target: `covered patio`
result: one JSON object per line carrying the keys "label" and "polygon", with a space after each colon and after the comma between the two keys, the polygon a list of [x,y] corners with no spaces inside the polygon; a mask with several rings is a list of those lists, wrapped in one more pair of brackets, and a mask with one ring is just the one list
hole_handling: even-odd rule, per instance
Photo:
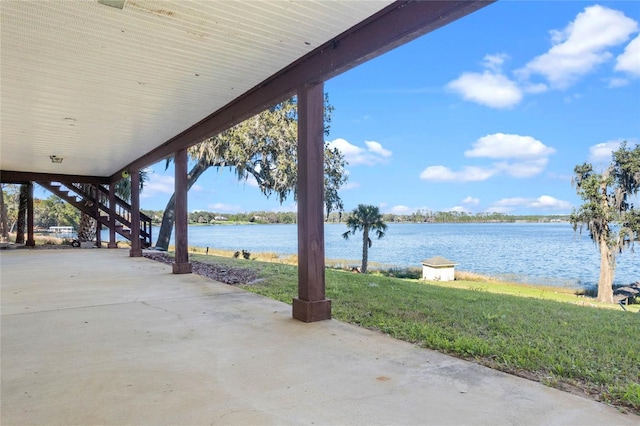
{"label": "covered patio", "polygon": [[[304,322],[331,319],[331,302],[325,297],[323,212],[324,178],[324,81],[491,4],[493,0],[404,1],[265,1],[229,2],[213,1],[81,0],[75,1],[14,1],[1,3],[2,87],[0,178],[3,183],[29,184],[26,246],[33,246],[33,182],[37,182],[68,201],[110,230],[109,248],[116,248],[116,233],[127,226],[131,257],[141,257],[142,249],[152,243],[147,218],[140,216],[139,171],[163,159],[172,158],[175,164],[175,274],[190,273],[187,232],[187,196],[188,148],[294,95],[298,101],[297,193],[299,281],[299,296],[293,300],[292,316]],[[118,180],[131,176],[131,204],[117,198],[114,192]]]}
{"label": "covered patio", "polygon": [[[0,178],[3,183],[27,183],[33,195],[33,182],[94,185],[82,202],[91,202],[110,230],[109,250],[8,250],[0,252],[1,314],[1,418],[2,425],[53,424],[638,424],[638,419],[592,401],[424,349],[331,319],[331,302],[325,298],[323,210],[323,83],[328,79],[488,5],[492,1],[261,1],[245,2],[209,1],[80,0],[76,1],[4,1],[0,3],[2,49]],[[298,295],[289,306],[190,273],[187,233],[187,149],[194,145],[295,94],[298,98]],[[168,157],[175,161],[176,226],[175,261],[171,267],[142,258],[138,171]],[[122,203],[115,200],[114,186],[122,177],[131,175],[132,193],[128,213],[132,249],[118,249],[114,237]],[[32,194],[27,207],[28,246],[34,246]],[[104,202],[94,195],[105,191]]]}
{"label": "covered patio", "polygon": [[523,424],[638,425],[638,416],[623,414],[603,404],[396,340],[382,334],[335,321],[307,324],[291,319],[290,306],[192,274],[172,275],[170,266],[143,258],[130,258],[127,250],[77,250],[4,250],[0,255],[1,284],[1,421],[2,425],[137,424],[203,424],[314,424],[318,425],[357,424],[487,424],[494,425]]}

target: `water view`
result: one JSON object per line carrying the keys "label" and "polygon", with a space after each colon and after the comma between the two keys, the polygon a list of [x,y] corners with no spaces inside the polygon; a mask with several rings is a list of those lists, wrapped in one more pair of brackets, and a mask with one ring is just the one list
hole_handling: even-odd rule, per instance
{"label": "water view", "polygon": [[[495,223],[487,224],[473,223],[469,224],[389,224],[387,235],[381,240],[374,240],[369,253],[369,261],[391,266],[405,267],[420,266],[421,260],[438,255],[443,256],[458,263],[457,269],[520,282],[555,286],[587,288],[597,284],[599,269],[599,253],[587,233],[576,236],[568,223]],[[246,250],[250,252],[271,252],[283,255],[297,254],[297,225],[211,225],[211,226],[189,226],[189,245],[229,250]],[[361,233],[345,241],[341,236],[346,230],[345,224],[325,224],[326,257],[330,259],[343,259],[351,265],[358,266],[362,247]],[[636,247],[636,253],[627,251],[618,256],[615,284],[628,284],[640,280],[640,247]],[[154,228],[154,242],[159,228]]]}

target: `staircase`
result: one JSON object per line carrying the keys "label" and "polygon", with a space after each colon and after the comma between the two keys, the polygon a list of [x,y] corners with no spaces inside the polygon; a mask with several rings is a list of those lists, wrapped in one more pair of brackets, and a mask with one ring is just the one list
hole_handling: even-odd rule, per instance
{"label": "staircase", "polygon": [[[54,182],[36,182],[41,186],[78,209],[88,215],[107,228],[110,228],[109,213],[110,215],[109,200],[109,191],[101,185],[93,185],[73,183],[73,184]],[[116,196],[114,208],[114,215],[116,222],[115,232],[131,241],[131,207],[127,202]],[[140,239],[142,248],[149,248],[152,244],[152,237],[151,218],[141,213],[140,214]]]}

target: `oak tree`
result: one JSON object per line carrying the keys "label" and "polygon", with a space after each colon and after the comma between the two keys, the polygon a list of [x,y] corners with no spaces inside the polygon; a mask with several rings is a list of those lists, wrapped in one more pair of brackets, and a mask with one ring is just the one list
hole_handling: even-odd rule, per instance
{"label": "oak tree", "polygon": [[573,182],[583,203],[578,209],[573,211],[570,217],[574,230],[579,231],[586,227],[590,236],[600,251],[600,273],[598,282],[597,301],[608,303],[613,303],[613,286],[617,255],[627,248],[633,250],[633,244],[640,236],[640,211],[634,206],[633,201],[637,196],[640,189],[640,145],[636,145],[634,149],[628,148],[625,141],[612,155],[612,160],[608,167],[601,173],[596,172],[592,164],[586,163],[575,167]]}

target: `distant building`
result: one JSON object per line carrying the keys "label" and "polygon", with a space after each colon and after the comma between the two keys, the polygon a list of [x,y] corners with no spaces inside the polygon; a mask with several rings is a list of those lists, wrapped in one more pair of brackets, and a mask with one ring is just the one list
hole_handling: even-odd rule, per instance
{"label": "distant building", "polygon": [[423,268],[422,277],[423,280],[440,281],[451,281],[455,279],[455,273],[454,271],[456,263],[440,256],[436,256],[422,261]]}

